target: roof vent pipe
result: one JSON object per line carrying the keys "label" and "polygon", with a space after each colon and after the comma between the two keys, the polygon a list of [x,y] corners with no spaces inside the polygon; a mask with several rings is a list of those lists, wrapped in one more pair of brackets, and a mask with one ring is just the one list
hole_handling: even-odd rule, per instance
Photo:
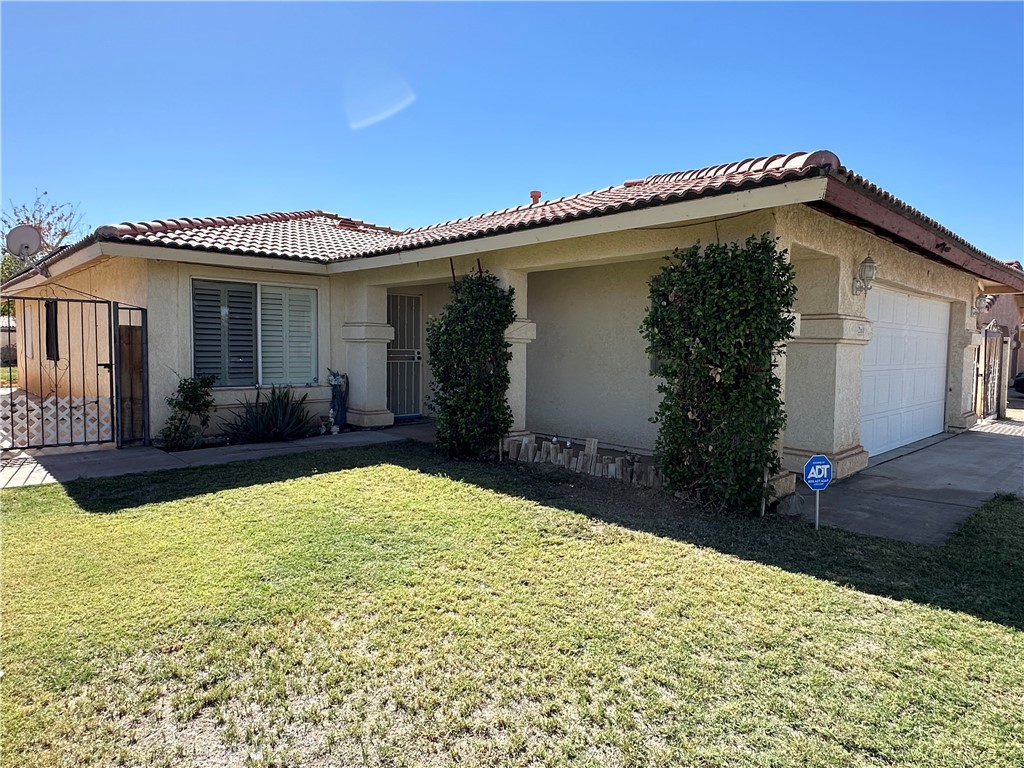
{"label": "roof vent pipe", "polygon": [[542,192],[538,190],[530,191],[530,196],[532,200],[532,204],[537,205],[540,201]]}

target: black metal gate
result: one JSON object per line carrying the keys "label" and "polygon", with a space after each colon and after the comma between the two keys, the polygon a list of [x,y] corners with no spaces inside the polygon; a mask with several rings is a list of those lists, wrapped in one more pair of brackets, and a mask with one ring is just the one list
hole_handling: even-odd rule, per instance
{"label": "black metal gate", "polygon": [[1002,368],[1002,350],[1004,338],[1001,331],[987,328],[982,331],[984,341],[979,349],[979,379],[981,386],[981,390],[979,394],[979,415],[983,418],[997,416],[1000,399],[1006,386]]}
{"label": "black metal gate", "polygon": [[146,309],[99,299],[11,296],[0,296],[8,318],[0,327],[0,446],[3,450],[115,443],[119,447],[133,443],[149,444],[148,359]]}

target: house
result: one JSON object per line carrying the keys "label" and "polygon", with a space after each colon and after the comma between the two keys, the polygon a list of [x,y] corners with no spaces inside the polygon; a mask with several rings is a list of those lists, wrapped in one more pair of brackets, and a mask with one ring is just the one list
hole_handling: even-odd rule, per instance
{"label": "house", "polygon": [[[992,328],[997,330],[1009,341],[1009,355],[1007,363],[1004,367],[1005,379],[1008,387],[1012,383],[1016,375],[1024,370],[1024,354],[1021,350],[1022,338],[1024,327],[1024,313],[1013,295],[989,296],[977,319],[977,327],[981,329]],[[1024,273],[1024,268],[1019,261],[1010,261],[1008,265]]]}
{"label": "house", "polygon": [[[3,286],[16,296],[97,297],[144,310],[139,345],[146,344],[148,411],[155,428],[167,417],[164,401],[180,375],[209,371],[218,375],[217,402],[228,405],[250,395],[254,385],[289,384],[319,413],[329,408],[328,366],[350,376],[349,423],[374,428],[422,413],[431,370],[424,349],[424,320],[443,311],[452,278],[482,266],[515,288],[517,320],[506,332],[513,351],[509,397],[517,431],[600,439],[605,446],[647,453],[654,446],[657,389],[638,329],[645,312],[648,280],[672,249],[699,242],[740,240],[767,232],[777,237],[795,266],[797,332],[778,368],[789,418],[782,449],[784,466],[797,471],[811,454],[829,454],[838,478],[865,467],[869,457],[940,432],[969,428],[976,420],[975,365],[980,339],[975,319],[977,297],[994,294],[1021,307],[1024,276],[843,166],[834,153],[822,151],[763,157],[689,171],[656,175],[569,197],[533,201],[517,207],[402,232],[316,210],[248,216],[172,219],[101,227],[81,241],[57,250]],[[96,332],[123,336],[137,324],[119,320]],[[21,350],[18,363],[32,369],[37,362]],[[38,300],[25,298],[24,312],[36,312]]]}
{"label": "house", "polygon": [[15,318],[3,314],[0,318],[0,365],[16,365],[17,335],[17,327]]}

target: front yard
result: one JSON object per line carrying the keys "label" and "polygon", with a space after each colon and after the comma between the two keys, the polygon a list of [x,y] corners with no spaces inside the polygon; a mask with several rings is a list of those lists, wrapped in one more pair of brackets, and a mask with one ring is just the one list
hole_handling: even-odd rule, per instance
{"label": "front yard", "polygon": [[443,462],[412,444],[295,455],[273,460],[5,492],[2,517],[3,639],[3,765],[600,766],[1020,766],[1024,757],[1024,501],[1005,497],[986,506],[943,548],[870,540],[781,518],[738,520],[682,512],[664,495],[573,475]]}

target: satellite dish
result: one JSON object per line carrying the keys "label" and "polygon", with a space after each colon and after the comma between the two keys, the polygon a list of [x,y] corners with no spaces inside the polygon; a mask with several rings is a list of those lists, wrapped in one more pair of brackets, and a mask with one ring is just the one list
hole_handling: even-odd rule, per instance
{"label": "satellite dish", "polygon": [[26,261],[39,251],[42,243],[40,232],[34,227],[30,225],[19,225],[10,230],[6,237],[6,246],[9,253],[16,258],[22,261]]}

